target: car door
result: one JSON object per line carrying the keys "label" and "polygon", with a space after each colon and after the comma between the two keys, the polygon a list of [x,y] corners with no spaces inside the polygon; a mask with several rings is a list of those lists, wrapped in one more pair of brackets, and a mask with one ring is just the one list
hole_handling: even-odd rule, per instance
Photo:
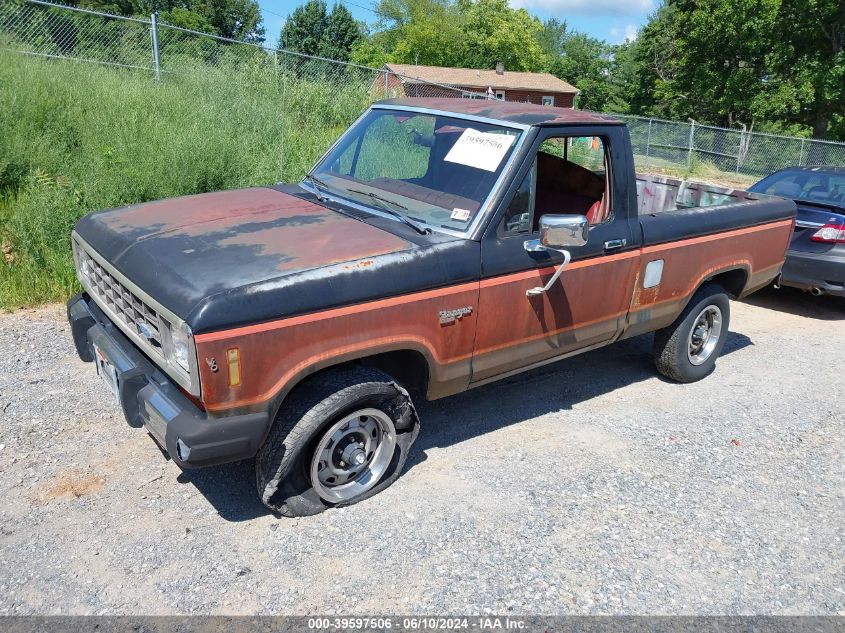
{"label": "car door", "polygon": [[[626,133],[620,125],[586,128],[542,129],[531,151],[482,238],[482,273],[472,382],[482,382],[612,340],[620,332],[629,307],[638,264],[639,240],[628,217],[629,193],[626,179],[633,168],[627,149]],[[592,219],[587,245],[570,249],[571,261],[560,278],[548,292],[528,297],[527,290],[547,283],[564,256],[554,251],[528,252],[524,242],[539,239],[538,220],[543,213],[590,214]],[[596,201],[599,190],[603,197]]]}

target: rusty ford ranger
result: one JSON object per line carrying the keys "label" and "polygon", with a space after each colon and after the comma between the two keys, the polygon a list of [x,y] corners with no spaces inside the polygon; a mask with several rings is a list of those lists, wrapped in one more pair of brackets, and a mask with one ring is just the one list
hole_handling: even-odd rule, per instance
{"label": "rusty ford ranger", "polygon": [[741,193],[703,202],[682,186],[665,196],[665,179],[636,179],[628,129],[618,120],[586,112],[516,103],[447,99],[408,99],[375,103],[334,144],[301,183],[204,194],[95,212],[80,219],[71,236],[82,292],[68,302],[68,315],[79,357],[92,362],[113,391],[130,425],[144,428],[181,468],[254,458],[258,493],[264,504],[287,516],[306,515],[369,498],[398,478],[420,426],[410,395],[439,399],[550,362],[653,330],[657,370],[682,384],[701,379],[711,371],[729,332],[729,298],[742,297],[770,283],[780,273],[797,209],[792,201]]}

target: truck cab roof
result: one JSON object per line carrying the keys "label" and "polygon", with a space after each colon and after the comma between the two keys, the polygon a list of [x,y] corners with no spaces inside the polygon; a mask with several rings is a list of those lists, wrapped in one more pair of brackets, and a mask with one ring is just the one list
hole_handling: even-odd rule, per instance
{"label": "truck cab roof", "polygon": [[588,111],[518,102],[512,102],[496,100],[462,99],[458,98],[403,98],[375,102],[372,107],[377,108],[381,106],[397,107],[442,112],[459,116],[473,116],[525,126],[538,127],[568,125],[624,125],[623,121],[606,115]]}

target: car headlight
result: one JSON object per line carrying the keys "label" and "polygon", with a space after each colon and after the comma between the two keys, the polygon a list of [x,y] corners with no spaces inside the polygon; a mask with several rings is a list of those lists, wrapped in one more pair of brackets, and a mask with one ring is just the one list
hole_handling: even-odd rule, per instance
{"label": "car headlight", "polygon": [[171,326],[170,335],[170,344],[168,352],[168,361],[176,364],[186,372],[190,374],[190,356],[193,345],[190,329],[186,324],[181,324],[177,326]]}

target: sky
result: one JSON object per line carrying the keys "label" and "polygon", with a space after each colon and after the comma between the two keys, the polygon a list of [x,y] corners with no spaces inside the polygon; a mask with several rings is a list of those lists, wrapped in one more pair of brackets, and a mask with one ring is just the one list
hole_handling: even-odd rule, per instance
{"label": "sky", "polygon": [[[655,0],[509,0],[511,5],[516,8],[524,8],[542,20],[552,17],[567,21],[569,27],[615,44],[635,38],[637,29],[645,24],[648,16],[655,9]],[[305,0],[259,0],[267,33],[267,44],[276,46],[279,34],[287,16]],[[376,17],[372,9],[376,0],[342,0],[356,19],[372,24]],[[326,0],[330,7],[335,0]]]}

